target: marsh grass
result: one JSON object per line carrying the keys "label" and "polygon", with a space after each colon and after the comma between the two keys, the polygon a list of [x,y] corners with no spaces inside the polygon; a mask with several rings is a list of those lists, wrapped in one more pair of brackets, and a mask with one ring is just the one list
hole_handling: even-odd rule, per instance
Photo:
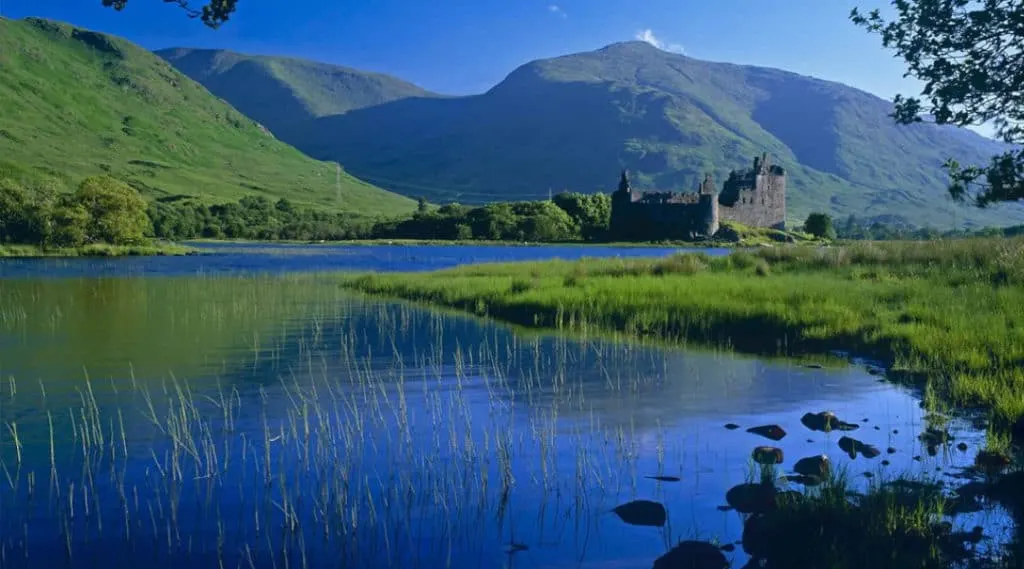
{"label": "marsh grass", "polygon": [[163,244],[120,246],[105,244],[91,244],[76,248],[44,248],[32,245],[0,245],[0,258],[69,257],[111,257],[134,256],[177,256],[201,254],[196,248],[169,243]]}
{"label": "marsh grass", "polygon": [[997,425],[1004,429],[1024,413],[1024,239],[966,239],[929,242],[860,243],[841,247],[777,247],[713,258],[702,254],[688,254],[662,259],[587,259],[579,261],[478,265],[423,274],[376,274],[347,278],[343,285],[366,293],[451,307],[528,326],[581,330],[613,330],[634,336],[718,346],[762,354],[809,354],[840,350],[886,362],[893,376],[931,385],[943,399],[954,404],[990,410]]}

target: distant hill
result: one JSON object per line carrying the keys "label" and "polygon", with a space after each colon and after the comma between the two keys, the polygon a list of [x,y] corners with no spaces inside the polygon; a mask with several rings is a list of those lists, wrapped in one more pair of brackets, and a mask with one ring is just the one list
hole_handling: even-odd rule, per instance
{"label": "distant hill", "polygon": [[173,48],[155,51],[158,55],[254,120],[264,125],[283,140],[288,140],[288,135],[297,124],[312,119],[346,112],[410,97],[434,97],[438,96],[415,85],[387,75],[293,58],[249,55],[222,50]]}
{"label": "distant hill", "polygon": [[274,199],[285,197],[298,204],[363,213],[411,211],[416,203],[356,179],[334,164],[314,160],[278,140],[266,130],[150,52],[118,38],[48,20],[31,18],[23,20],[0,19],[0,177],[56,178],[67,188],[88,175],[106,172],[129,181],[151,199],[181,195],[198,196],[207,201],[227,201],[254,194]]}
{"label": "distant hill", "polygon": [[939,227],[1022,223],[1024,208],[1012,204],[986,210],[952,204],[946,193],[947,180],[941,165],[948,156],[969,163],[984,163],[1004,146],[971,131],[929,124],[898,126],[888,116],[892,103],[851,87],[775,69],[703,61],[662,51],[642,42],[624,42],[590,52],[527,63],[485,94],[457,98],[407,97],[306,122],[288,137],[295,145],[316,158],[338,160],[357,176],[394,191],[433,200],[472,203],[516,199],[539,199],[563,189],[591,192],[613,190],[620,167],[631,169],[636,187],[693,191],[704,171],[712,172],[720,183],[732,168],[747,167],[755,155],[768,150],[789,172],[789,217],[799,224],[811,210],[864,217],[898,215],[915,224]]}

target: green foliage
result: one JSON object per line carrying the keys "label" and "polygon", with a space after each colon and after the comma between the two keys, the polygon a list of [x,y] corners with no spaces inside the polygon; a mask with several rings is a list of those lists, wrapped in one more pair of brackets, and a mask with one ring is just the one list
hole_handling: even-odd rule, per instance
{"label": "green foliage", "polygon": [[610,228],[611,205],[611,198],[609,194],[600,193],[587,195],[578,193],[563,192],[553,197],[554,203],[566,212],[578,223],[581,236],[585,240],[598,240],[606,237]]}
{"label": "green foliage", "polygon": [[[863,243],[844,247],[776,247],[720,258],[697,255],[665,259],[561,261],[472,266],[432,273],[371,275],[347,281],[348,286],[367,292],[483,313],[526,326],[571,327],[608,330],[637,336],[725,345],[739,350],[760,353],[825,353],[836,348],[889,362],[892,367],[925,379],[939,396],[952,403],[990,408],[999,425],[1009,425],[1024,412],[1024,290],[1011,284],[1024,281],[1024,240],[995,238],[920,242]],[[511,286],[529,278],[530,287]]]}
{"label": "green foliage", "polygon": [[532,62],[517,69],[500,84],[483,94],[464,98],[406,98],[309,121],[293,120],[302,127],[288,140],[314,157],[338,160],[357,175],[405,195],[425,195],[430,201],[481,204],[496,200],[546,199],[550,187],[585,193],[613,190],[623,166],[634,173],[634,187],[693,192],[707,171],[723,181],[732,169],[750,167],[750,158],[769,151],[788,172],[787,206],[790,219],[803,220],[810,212],[824,212],[838,218],[851,214],[873,216],[904,210],[914,224],[940,227],[996,225],[1024,221],[1022,209],[1002,207],[987,211],[965,210],[947,197],[948,176],[934,166],[951,156],[969,163],[1006,150],[1006,146],[966,130],[927,124],[899,127],[888,118],[892,103],[850,87],[772,69],[707,62],[661,51],[641,42],[627,42],[591,52]]}
{"label": "green foliage", "polygon": [[[854,9],[850,17],[855,23],[880,36],[885,47],[893,49],[908,65],[908,75],[924,82],[922,96],[928,98],[927,107],[920,98],[896,96],[893,116],[899,124],[921,123],[928,115],[938,124],[966,125],[993,123],[1001,139],[1010,144],[1024,144],[1024,65],[1021,58],[1021,45],[1024,40],[1024,5],[1017,0],[989,0],[983,3],[961,1],[893,0],[895,19],[885,20],[877,9],[865,15]],[[971,166],[961,167],[956,157],[949,157],[945,165],[952,180],[949,192],[955,199],[964,201],[969,195],[979,208],[998,202],[1024,199],[1024,149],[1018,146],[992,157],[987,167]]]}
{"label": "green foliage", "polygon": [[837,236],[834,228],[832,219],[829,215],[822,213],[813,213],[809,215],[804,223],[804,230],[815,237],[822,239],[833,239]]}
{"label": "green foliage", "polygon": [[261,195],[274,200],[285,196],[297,206],[367,214],[412,212],[415,201],[386,192],[354,178],[334,164],[315,161],[274,138],[270,133],[150,52],[121,39],[48,20],[32,18],[21,20],[0,19],[0,176],[25,187],[48,184],[69,190],[89,176],[106,174],[124,181],[152,200],[180,196],[200,199],[207,203],[235,201],[249,195]]}
{"label": "green foliage", "polygon": [[[183,9],[189,18],[200,18],[208,27],[217,28],[228,20],[235,10],[238,0],[211,0],[199,9],[194,8],[188,0],[162,0],[166,3],[174,4]],[[102,0],[103,6],[111,7],[118,11],[122,10],[126,7],[128,0]]]}
{"label": "green foliage", "polygon": [[144,244],[147,240],[145,236],[153,230],[147,212],[147,204],[138,191],[124,183],[108,176],[94,176],[83,180],[75,193],[74,198],[79,211],[70,210],[63,212],[62,218],[75,224],[82,220],[89,220],[84,233],[86,242],[99,242],[117,245],[129,245]]}

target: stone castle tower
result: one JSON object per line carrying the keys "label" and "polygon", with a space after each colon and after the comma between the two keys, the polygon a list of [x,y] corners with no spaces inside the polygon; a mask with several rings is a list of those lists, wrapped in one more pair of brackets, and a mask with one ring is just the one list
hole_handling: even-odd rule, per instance
{"label": "stone castle tower", "polygon": [[696,193],[684,193],[649,191],[640,192],[633,189],[626,171],[622,170],[617,191],[612,196],[611,231],[615,239],[667,240],[691,239],[713,235],[718,231],[721,221],[733,221],[755,227],[783,228],[785,224],[785,172],[781,167],[771,164],[766,153],[755,158],[751,169],[731,172],[720,194],[710,174],[706,174]]}

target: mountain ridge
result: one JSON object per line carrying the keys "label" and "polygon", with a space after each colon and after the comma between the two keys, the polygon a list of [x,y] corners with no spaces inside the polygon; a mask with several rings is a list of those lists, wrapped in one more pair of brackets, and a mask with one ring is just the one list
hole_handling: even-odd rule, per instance
{"label": "mountain ridge", "polygon": [[292,57],[248,54],[229,50],[174,47],[154,51],[156,55],[172,64],[181,72],[205,86],[215,95],[229,102],[246,115],[267,127],[285,141],[294,123],[346,112],[409,97],[443,97],[414,84],[387,74],[365,71],[349,67]]}
{"label": "mountain ridge", "polygon": [[771,68],[705,61],[666,52],[642,42],[620,42],[597,50],[531,61],[516,68],[494,87],[480,94],[442,100],[410,97],[309,121],[291,141],[313,157],[339,160],[358,176],[405,195],[424,193],[433,200],[473,203],[512,199],[541,199],[560,188],[588,192],[613,189],[619,168],[631,169],[639,186],[692,192],[705,171],[721,180],[731,169],[747,167],[753,156],[768,151],[790,172],[791,224],[814,210],[837,215],[880,216],[899,211],[917,224],[940,227],[1006,224],[1024,222],[1024,208],[1011,204],[984,211],[950,202],[942,163],[950,156],[967,163],[983,163],[1007,146],[968,130],[931,124],[897,125],[889,116],[893,104],[870,93],[840,83]]}

